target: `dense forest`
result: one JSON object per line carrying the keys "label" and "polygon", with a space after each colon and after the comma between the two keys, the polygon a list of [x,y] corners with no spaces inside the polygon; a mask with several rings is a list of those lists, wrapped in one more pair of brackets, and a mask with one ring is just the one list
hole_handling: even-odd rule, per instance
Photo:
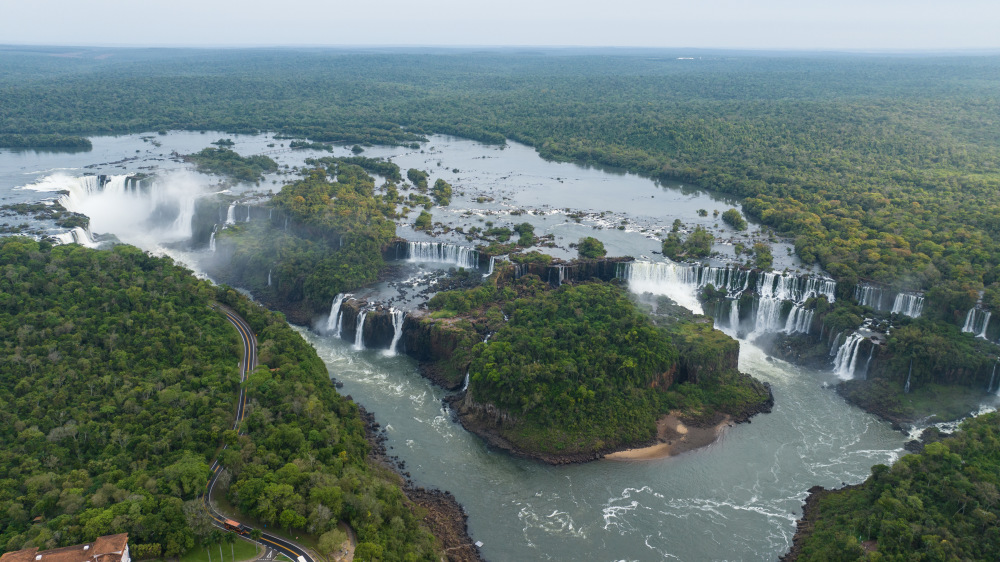
{"label": "dense forest", "polygon": [[[231,503],[263,523],[320,536],[345,520],[355,529],[367,552],[395,559],[435,559],[435,539],[421,527],[395,476],[367,461],[369,448],[356,404],[337,395],[325,367],[312,348],[276,314],[269,313],[233,291],[197,279],[167,258],[154,258],[128,245],[100,252],[75,245],[55,246],[25,238],[0,238],[0,350],[0,513],[4,513],[0,550],[56,547],[90,541],[101,535],[128,531],[134,550],[148,556],[176,557],[193,547],[207,532],[199,496],[210,476],[209,462],[222,441],[232,445],[222,456],[223,484]],[[261,365],[248,377],[248,414],[242,436],[231,430],[240,380],[237,363],[242,351],[235,331],[210,304],[223,301],[244,316],[258,336]]]}
{"label": "dense forest", "polygon": [[197,170],[204,173],[222,175],[242,182],[259,182],[265,173],[273,172],[278,169],[277,163],[271,158],[261,155],[255,155],[244,157],[223,145],[218,148],[206,148],[196,153],[184,156],[185,160],[194,163]]}
{"label": "dense forest", "polygon": [[906,455],[890,468],[882,464],[872,467],[872,474],[863,484],[835,491],[823,491],[813,500],[793,550],[798,561],[840,561],[863,560],[892,561],[969,560],[995,560],[1000,549],[1000,528],[996,525],[1000,511],[1000,415],[992,413],[965,421],[955,435],[926,445],[921,454]]}
{"label": "dense forest", "polygon": [[[679,409],[687,419],[705,422],[727,414],[743,418],[764,408],[770,394],[761,383],[735,370],[738,342],[713,329],[710,319],[677,311],[659,316],[656,323],[630,299],[625,289],[613,283],[595,282],[553,287],[532,274],[509,281],[512,266],[502,266],[486,283],[477,288],[438,293],[428,304],[433,313],[425,322],[442,324],[473,335],[457,350],[470,375],[464,406],[482,409],[497,418],[500,434],[522,451],[558,455],[600,452],[647,442],[655,435],[655,419],[669,411]],[[480,330],[487,333],[485,340],[471,346]]]}

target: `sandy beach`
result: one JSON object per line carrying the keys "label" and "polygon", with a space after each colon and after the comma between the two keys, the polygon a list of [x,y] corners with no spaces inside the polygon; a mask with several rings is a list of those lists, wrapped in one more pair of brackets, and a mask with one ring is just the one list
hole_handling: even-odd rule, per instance
{"label": "sandy beach", "polygon": [[613,460],[649,460],[660,459],[680,454],[684,452],[706,446],[714,442],[726,427],[730,426],[730,417],[726,416],[717,425],[710,427],[688,427],[679,418],[675,411],[657,420],[657,443],[648,447],[629,449],[609,454],[603,458]]}

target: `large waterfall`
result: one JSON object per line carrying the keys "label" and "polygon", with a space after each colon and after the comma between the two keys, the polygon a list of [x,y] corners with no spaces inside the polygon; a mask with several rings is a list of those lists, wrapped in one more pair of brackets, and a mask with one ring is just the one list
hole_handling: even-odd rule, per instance
{"label": "large waterfall", "polygon": [[921,294],[913,293],[898,293],[895,298],[892,310],[892,314],[902,314],[915,319],[921,315],[924,302],[924,298]]}
{"label": "large waterfall", "polygon": [[[724,316],[731,330],[737,331],[740,325],[739,299],[750,287],[752,271],[733,267],[718,267],[694,264],[635,262],[622,263],[617,276],[628,281],[630,290],[637,293],[650,293],[668,296],[683,306],[699,313],[703,310],[695,295],[698,289],[711,285],[717,290],[724,291],[729,302],[728,312],[721,308],[715,312],[721,321]],[[822,296],[833,303],[836,284],[833,280],[821,277],[788,275],[771,271],[757,274],[754,289],[757,295],[751,317],[753,329],[750,339],[768,333],[809,333],[814,312],[804,308],[803,304],[810,298]],[[792,304],[786,315],[787,301]]]}
{"label": "large waterfall", "polygon": [[187,172],[176,172],[157,177],[152,185],[140,188],[138,181],[128,175],[74,177],[63,174],[48,176],[24,188],[46,192],[63,192],[57,200],[66,210],[87,215],[90,220],[90,230],[95,233],[110,233],[131,241],[154,240],[158,244],[190,240],[196,199],[207,194],[200,178]]}
{"label": "large waterfall", "polygon": [[385,355],[391,356],[396,354],[396,346],[401,338],[403,325],[405,318],[405,311],[391,308],[389,309],[390,315],[394,331],[393,337],[388,349],[385,351]]}
{"label": "large waterfall", "polygon": [[327,333],[330,333],[339,338],[342,332],[342,314],[341,307],[346,297],[351,296],[347,294],[338,293],[332,302],[330,315],[327,322],[326,329]]}
{"label": "large waterfall", "polygon": [[228,208],[227,212],[227,216],[225,222],[226,225],[232,225],[236,223],[235,214],[236,203],[231,203]]}
{"label": "large waterfall", "polygon": [[468,269],[478,269],[479,255],[478,250],[452,244],[433,242],[408,242],[406,260],[413,262],[424,262],[447,263]]}
{"label": "large waterfall", "polygon": [[988,328],[991,316],[991,312],[983,309],[977,306],[968,311],[962,331],[968,333],[974,333],[978,337],[986,339],[987,337],[986,333]]}

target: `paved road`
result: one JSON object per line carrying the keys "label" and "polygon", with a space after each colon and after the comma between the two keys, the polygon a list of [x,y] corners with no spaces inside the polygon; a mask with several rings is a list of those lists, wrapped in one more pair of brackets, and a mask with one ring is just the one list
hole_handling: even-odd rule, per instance
{"label": "paved road", "polygon": [[[248,374],[257,364],[257,355],[256,340],[252,330],[241,317],[229,310],[222,307],[215,307],[225,314],[229,322],[233,324],[239,333],[243,343],[243,356],[240,363],[241,377],[241,382],[245,382]],[[255,542],[266,548],[279,552],[296,562],[315,562],[303,547],[282,538],[263,532],[260,539]],[[216,457],[211,466],[212,476],[206,487],[206,492],[203,497],[205,507],[217,527],[226,530],[224,522],[229,518],[215,510],[210,501],[213,490],[222,469]],[[245,404],[246,400],[245,389],[241,384],[237,405],[237,410],[233,429],[239,431],[239,426],[245,415]],[[253,540],[250,535],[254,528],[243,524],[244,536],[248,540]]]}

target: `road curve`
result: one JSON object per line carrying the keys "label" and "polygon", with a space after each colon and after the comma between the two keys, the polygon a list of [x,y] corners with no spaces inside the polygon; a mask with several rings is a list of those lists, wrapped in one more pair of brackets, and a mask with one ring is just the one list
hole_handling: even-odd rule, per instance
{"label": "road curve", "polygon": [[[240,363],[241,381],[236,413],[233,429],[243,434],[239,427],[245,416],[246,393],[244,384],[249,373],[257,364],[257,354],[256,339],[249,325],[236,313],[222,306],[213,306],[217,310],[223,312],[228,320],[239,332],[243,345],[243,355]],[[272,548],[295,562],[316,562],[304,548],[283,538],[263,532],[258,540],[250,536],[254,529],[247,525],[243,525],[243,537],[267,548]],[[217,455],[211,465],[212,474],[203,497],[204,507],[213,520],[214,526],[227,531],[224,522],[229,518],[215,510],[210,501],[217,480],[222,471]],[[224,445],[222,451],[229,446]]]}

